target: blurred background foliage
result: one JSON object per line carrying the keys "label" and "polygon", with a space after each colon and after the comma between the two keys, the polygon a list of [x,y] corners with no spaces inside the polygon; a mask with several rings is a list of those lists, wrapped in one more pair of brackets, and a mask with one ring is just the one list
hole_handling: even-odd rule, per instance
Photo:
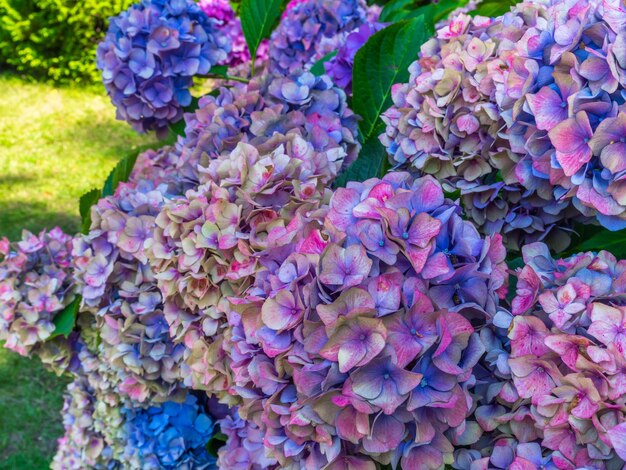
{"label": "blurred background foliage", "polygon": [[127,0],[0,0],[0,70],[11,69],[30,78],[57,82],[94,83],[100,79],[95,63],[95,47],[106,31],[108,18],[127,8],[134,2]]}

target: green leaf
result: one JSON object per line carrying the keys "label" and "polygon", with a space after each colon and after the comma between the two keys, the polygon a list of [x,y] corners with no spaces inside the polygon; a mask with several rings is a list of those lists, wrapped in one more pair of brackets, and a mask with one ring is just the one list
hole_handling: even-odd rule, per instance
{"label": "green leaf", "polygon": [[239,14],[242,28],[245,39],[254,62],[258,48],[262,40],[269,37],[280,17],[285,7],[285,0],[242,0],[239,10]]}
{"label": "green leaf", "polygon": [[466,5],[469,0],[442,0],[425,4],[424,2],[413,0],[393,0],[384,7],[381,13],[379,22],[395,22],[417,17],[423,15],[425,19],[425,24],[431,33],[434,33],[434,24],[448,17],[451,12],[458,8]]}
{"label": "green leaf", "polygon": [[91,225],[91,207],[97,203],[101,196],[101,191],[95,188],[80,197],[79,204],[79,208],[82,224],[81,230],[83,234],[87,234],[89,232]]}
{"label": "green leaf", "polygon": [[310,72],[316,76],[320,76],[326,73],[324,64],[336,56],[338,51],[336,50],[327,54],[320,59],[311,67]]}
{"label": "green leaf", "polygon": [[228,66],[224,65],[215,65],[213,66],[212,66],[209,72],[210,75],[215,76],[222,77],[226,77],[227,75],[228,70]]}
{"label": "green leaf", "polygon": [[206,446],[208,452],[211,456],[216,457],[218,456],[218,451],[224,444],[227,441],[228,437],[220,431],[217,431],[212,437],[209,441]]}
{"label": "green leaf", "polygon": [[416,4],[415,0],[393,0],[385,5],[380,14],[378,21],[382,23],[392,22],[404,19],[410,12],[418,7]]}
{"label": "green leaf", "polygon": [[424,18],[420,17],[395,23],[374,34],[356,54],[353,70],[353,111],[362,118],[359,124],[363,142],[367,142],[373,134],[380,121],[379,116],[392,104],[391,91],[393,84],[409,81],[409,66],[417,58],[420,47],[427,40],[428,36],[424,23]]}
{"label": "green leaf", "polygon": [[374,177],[382,177],[387,169],[387,156],[384,148],[378,139],[378,135],[384,131],[384,125],[379,116],[392,104],[391,89],[394,84],[408,81],[409,77],[408,67],[417,57],[419,49],[428,36],[424,26],[424,18],[420,17],[395,23],[374,34],[356,54],[353,72],[353,86],[352,109],[362,118],[359,124],[359,132],[363,146],[357,160],[337,179],[336,186],[344,186],[349,181],[362,181]]}
{"label": "green leaf", "polygon": [[382,177],[388,171],[388,157],[385,149],[378,138],[378,134],[375,134],[365,141],[362,147],[357,160],[343,173],[338,177],[335,183],[335,187],[344,187],[350,181],[364,181],[373,177]]}
{"label": "green leaf", "polygon": [[[507,295],[507,299],[510,305],[516,294],[517,284],[518,277],[513,274],[509,274],[509,285]],[[508,268],[513,272],[515,272],[517,268],[521,268],[525,265],[524,261],[520,256],[507,262]]]}
{"label": "green leaf", "polygon": [[116,166],[111,172],[105,182],[102,192],[102,197],[112,196],[120,182],[125,182],[128,180],[138,156],[138,153],[134,153],[128,155],[120,160]]}
{"label": "green leaf", "polygon": [[468,13],[472,16],[497,17],[509,12],[512,7],[519,3],[519,0],[484,0],[478,4],[477,8]]}
{"label": "green leaf", "polygon": [[55,326],[54,330],[47,340],[50,340],[56,337],[61,336],[68,337],[71,332],[73,331],[80,305],[81,301],[81,297],[77,296],[73,301],[64,308],[61,312],[57,314],[53,320]]}
{"label": "green leaf", "polygon": [[597,252],[603,250],[611,252],[618,259],[626,258],[626,230],[623,230],[615,232],[605,229],[601,229],[589,238],[576,245],[567,252],[570,254],[575,254],[580,252],[591,251]]}

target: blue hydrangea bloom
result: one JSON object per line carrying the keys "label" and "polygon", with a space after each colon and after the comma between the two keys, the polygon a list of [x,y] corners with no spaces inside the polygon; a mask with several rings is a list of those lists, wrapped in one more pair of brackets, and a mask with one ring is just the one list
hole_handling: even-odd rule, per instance
{"label": "blue hydrangea bloom", "polygon": [[214,420],[206,413],[196,396],[189,394],[183,403],[170,401],[144,409],[138,408],[125,408],[122,412],[125,417],[128,436],[125,452],[125,460],[140,468],[181,469],[201,468],[206,469],[216,468],[216,459],[208,453],[206,446],[214,432]]}
{"label": "blue hydrangea bloom", "polygon": [[205,15],[193,0],[143,0],[110,21],[109,30],[97,50],[97,64],[102,73],[103,82],[111,99],[117,110],[118,119],[128,121],[138,133],[154,130],[163,135],[169,124],[180,120],[183,115],[183,108],[191,103],[192,97],[189,90],[193,84],[193,76],[207,74],[213,65],[225,60],[231,49],[231,39],[219,30],[214,19]]}

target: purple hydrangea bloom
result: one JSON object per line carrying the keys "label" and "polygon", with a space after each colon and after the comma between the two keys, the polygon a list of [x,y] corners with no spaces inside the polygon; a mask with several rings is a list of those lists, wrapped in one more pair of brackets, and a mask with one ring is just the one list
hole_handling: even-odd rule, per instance
{"label": "purple hydrangea bloom", "polygon": [[381,138],[395,164],[409,164],[419,171],[435,175],[460,192],[469,214],[486,233],[502,232],[507,234],[507,244],[516,249],[532,241],[545,241],[558,252],[569,244],[568,232],[573,220],[585,221],[594,220],[613,231],[624,228],[622,174],[626,166],[621,161],[626,118],[622,116],[624,77],[622,10],[618,1],[592,1],[553,0],[544,2],[522,2],[497,19],[473,18],[460,14],[438,31],[437,37],[424,45],[419,60],[412,65],[410,84],[397,86],[393,92],[395,105],[385,115],[387,130]]}
{"label": "purple hydrangea bloom", "polygon": [[[273,252],[289,252],[297,249],[298,237],[308,233],[309,212],[314,212],[329,195],[328,185],[341,166],[342,154],[334,152],[318,152],[297,133],[277,134],[259,147],[241,142],[231,153],[210,161],[203,175],[207,182],[164,207],[156,221],[156,228],[150,251],[150,258],[169,309],[166,313],[172,332],[192,350],[189,360],[193,388],[208,388],[216,392],[228,385],[230,372],[215,341],[221,341],[216,333],[224,326],[226,296],[241,295],[256,274],[274,263]],[[277,312],[295,300],[286,298],[276,305]],[[283,321],[276,312],[273,316],[276,322]],[[204,344],[202,337],[210,338],[212,343]]]}
{"label": "purple hydrangea bloom", "polygon": [[364,0],[309,0],[302,2],[298,2],[286,11],[280,23],[270,37],[269,56],[269,68],[270,72],[281,75],[288,75],[294,72],[306,70],[312,66],[315,62],[344,44],[347,35],[367,21],[367,7]]}
{"label": "purple hydrangea bloom", "polygon": [[[350,184],[334,193],[327,208],[305,226],[311,231],[300,233],[299,249],[271,251],[273,261],[257,272],[243,296],[228,298],[224,304],[228,321],[221,350],[229,357],[233,383],[230,390],[243,403],[238,412],[262,430],[269,456],[275,458],[281,466],[342,468],[346,462],[369,469],[375,462],[400,461],[407,469],[420,462],[427,468],[437,468],[453,459],[453,428],[463,427],[471,413],[473,399],[468,391],[474,382],[473,370],[486,349],[468,318],[487,326],[496,312],[497,299],[506,291],[503,247],[499,236],[486,240],[460,218],[458,206],[445,200],[442,189],[433,178],[412,179],[407,173],[392,173],[382,179]],[[479,435],[463,438],[474,444]]]}
{"label": "purple hydrangea bloom", "polygon": [[192,97],[189,90],[193,84],[193,76],[207,74],[213,65],[225,61],[231,49],[231,38],[219,29],[217,22],[205,15],[193,0],[144,0],[111,20],[107,34],[97,48],[97,61],[107,92],[117,110],[118,119],[128,121],[137,132],[156,130],[158,134],[166,133],[169,125],[182,119],[184,107],[191,103]]}
{"label": "purple hydrangea bloom", "polygon": [[311,212],[329,197],[328,187],[340,169],[345,168],[358,152],[355,117],[345,104],[345,93],[334,87],[328,77],[314,77],[310,72],[290,77],[254,79],[249,85],[220,90],[220,96],[204,98],[195,114],[187,117],[186,138],[179,140],[174,153],[178,156],[177,172],[194,190],[164,207],[157,220],[157,228],[147,253],[166,301],[164,312],[174,339],[187,345],[189,351],[185,374],[188,384],[197,387],[224,391],[229,388],[231,371],[224,364],[224,355],[221,351],[221,331],[227,314],[224,308],[225,297],[240,292],[266,263],[273,264],[273,252],[287,252],[299,242],[295,235],[308,233],[305,228]]}
{"label": "purple hydrangea bloom", "polygon": [[[222,33],[231,39],[232,46],[227,58],[219,63],[226,66],[235,67],[250,61],[250,55],[242,30],[240,21],[233,10],[228,0],[199,0],[199,8],[209,17],[216,21],[216,28]],[[266,61],[268,54],[268,41],[264,39],[261,43],[257,52],[257,60]]]}
{"label": "purple hydrangea bloom", "polygon": [[274,133],[286,134],[290,132],[298,132],[318,151],[333,153],[344,159],[342,165],[346,167],[355,160],[359,149],[357,138],[357,118],[347,106],[345,93],[332,85],[328,77],[316,77],[308,72],[285,77],[275,77],[267,75],[253,79],[249,84],[220,89],[218,97],[206,96],[199,101],[199,108],[195,113],[186,115],[185,137],[179,139],[175,149],[176,170],[181,180],[186,183],[188,188],[192,188],[204,182],[203,170],[211,159],[232,151],[241,142],[260,143],[272,137]]}
{"label": "purple hydrangea bloom", "polygon": [[[550,20],[519,24],[516,29],[522,40],[512,44],[497,101],[507,125],[503,136],[509,140],[517,162],[515,171],[521,183],[527,188],[547,186],[556,200],[570,201],[584,215],[596,218],[600,224],[612,230],[625,227],[621,175],[625,167],[620,153],[625,119],[621,110],[625,76],[621,73],[623,29],[613,13],[620,3],[615,1],[593,1],[577,2],[559,0],[535,7],[539,15]],[[517,7],[521,14],[530,7]]]}
{"label": "purple hydrangea bloom", "polygon": [[353,31],[346,37],[345,42],[338,50],[337,55],[324,64],[327,73],[333,80],[336,85],[344,90],[350,95],[352,94],[352,73],[355,55],[373,34],[381,30],[385,25],[381,23],[376,22],[372,23],[365,23]]}
{"label": "purple hydrangea bloom", "polygon": [[49,231],[42,231],[38,236],[24,230],[22,241],[12,244],[5,238],[0,239],[0,340],[4,341],[4,346],[22,355],[37,354],[46,350],[48,362],[53,362],[62,358],[62,353],[51,355],[53,348],[63,349],[67,346],[62,338],[54,340],[54,345],[43,344],[51,335],[55,328],[53,320],[75,297],[76,290],[71,274],[71,253],[72,237],[63,233],[59,227]]}

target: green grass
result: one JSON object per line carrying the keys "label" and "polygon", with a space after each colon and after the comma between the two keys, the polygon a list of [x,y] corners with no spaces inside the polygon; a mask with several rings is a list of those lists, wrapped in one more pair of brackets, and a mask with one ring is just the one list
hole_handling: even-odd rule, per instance
{"label": "green grass", "polygon": [[[80,228],[78,198],[93,187],[99,187],[120,158],[153,140],[137,136],[127,124],[115,121],[115,112],[104,93],[99,91],[63,88],[57,89],[48,85],[28,83],[6,75],[0,75],[0,237],[6,236],[13,240],[19,238],[23,228],[34,231],[59,225],[69,233],[75,233]],[[44,369],[36,359],[26,359],[0,347],[0,469],[38,470],[48,467],[56,447],[56,440],[63,432],[60,414],[64,387],[67,382]]]}

